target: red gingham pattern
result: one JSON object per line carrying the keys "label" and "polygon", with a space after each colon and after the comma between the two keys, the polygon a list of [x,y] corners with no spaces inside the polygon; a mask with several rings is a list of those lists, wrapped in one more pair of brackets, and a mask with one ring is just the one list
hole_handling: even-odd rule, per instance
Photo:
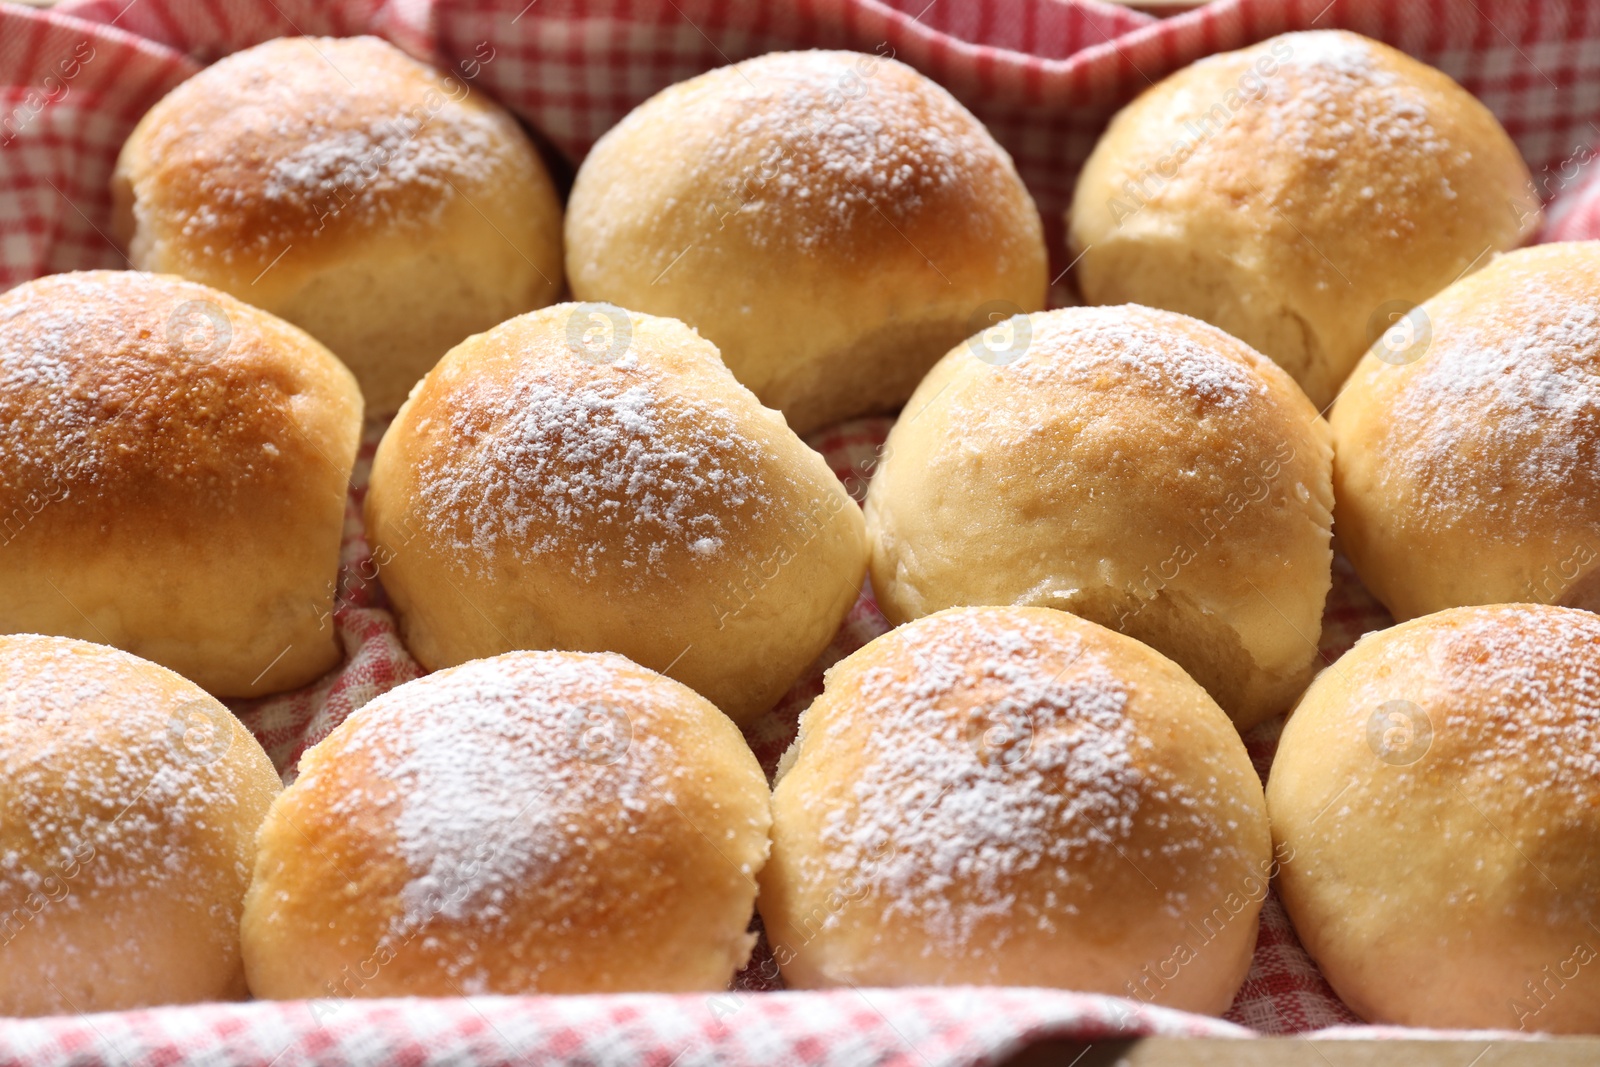
{"label": "red gingham pattern", "polygon": [[[120,145],[144,110],[207,61],[276,35],[377,33],[471,81],[522,115],[569,167],[628,109],[663,86],[723,63],[785,47],[840,47],[898,57],[940,81],[985,121],[1012,154],[1043,212],[1059,268],[1061,220],[1077,171],[1110,114],[1152,82],[1201,56],[1298,28],[1348,28],[1388,42],[1453,75],[1498,114],[1528,160],[1548,212],[1544,240],[1600,236],[1600,183],[1590,166],[1600,147],[1600,3],[1527,0],[1226,0],[1166,21],[1088,0],[413,0],[72,0],[50,13],[0,6],[0,289],[48,272],[127,265],[108,237],[108,176]],[[325,1001],[201,1006],[0,1024],[0,1062],[207,1059],[218,1063],[519,1061],[565,1059],[591,1063],[991,1063],[1039,1036],[1085,1040],[1153,1033],[1226,1036],[1317,1031],[1339,1037],[1420,1033],[1359,1026],[1307,958],[1275,895],[1267,897],[1251,972],[1224,1022],[1145,1007],[1130,1001],[1053,991],[982,989],[391,1001]],[[351,487],[337,609],[331,618],[348,653],[341,668],[305,690],[233,705],[287,775],[303,752],[370,698],[422,673],[401,645],[366,547],[359,509],[381,425],[368,426]],[[776,709],[746,732],[769,772],[792,738],[798,713],[820,690],[824,669],[887,629],[867,587],[829,648]],[[1339,557],[1319,650],[1331,663],[1363,633],[1391,622]],[[893,420],[877,417],[840,425],[810,439],[859,500]],[[763,940],[734,989],[772,990],[770,956]],[[1268,723],[1245,740],[1264,779],[1282,723]]]}

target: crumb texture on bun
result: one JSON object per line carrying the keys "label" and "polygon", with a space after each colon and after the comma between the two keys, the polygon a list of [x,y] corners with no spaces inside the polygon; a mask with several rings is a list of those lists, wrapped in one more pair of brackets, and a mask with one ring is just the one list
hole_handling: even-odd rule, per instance
{"label": "crumb texture on bun", "polygon": [[846,51],[769,53],[669,87],[643,103],[598,141],[577,175],[566,225],[567,265],[574,296],[681,319],[718,345],[734,374],[802,434],[844,418],[899,407],[934,361],[998,306],[1008,314],[1044,308],[1048,270],[1039,216],[1009,157],[974,116],[941,87],[898,61]]}
{"label": "crumb texture on bun", "polygon": [[884,615],[896,624],[955,605],[1016,604],[1059,608],[1135,637],[1176,660],[1244,729],[1287,708],[1310,680],[1323,607],[1331,582],[1331,450],[1329,429],[1285,372],[1235,338],[1187,316],[1130,306],[1065,309],[1016,318],[953,349],[925,379],[890,434],[866,501],[873,589]]}
{"label": "crumb texture on bun", "polygon": [[131,271],[99,271],[46,276],[0,295],[0,632],[42,632],[110,644],[175,670],[218,696],[246,698],[308,684],[338,663],[342,651],[328,618],[333,606],[348,486],[361,428],[362,406],[357,384],[339,361],[303,331],[213,289],[180,279]]}
{"label": "crumb texture on bun", "polygon": [[323,341],[352,368],[373,411],[392,412],[431,365],[460,339],[556,298],[561,286],[561,207],[547,170],[513,116],[458,79],[430,68],[377,38],[279,38],[225,57],[175,88],[142,119],[122,151],[112,183],[116,229],[135,266],[203,281],[295,323]]}
{"label": "crumb texture on bun", "polygon": [[1541,214],[1527,167],[1490,110],[1447,76],[1383,44],[1341,30],[1284,34],[1248,48],[1203,59],[1163,80],[1119,112],[1084,166],[1070,212],[1069,235],[1081,290],[1091,304],[1139,303],[1195,315],[1240,337],[1288,370],[1320,410],[1328,405],[1362,353],[1391,321],[1391,312],[1407,310],[1486,261],[1489,253],[1514,247],[1537,230]]}
{"label": "crumb texture on bun", "polygon": [[799,737],[783,762],[774,795],[773,857],[762,874],[759,908],[783,978],[791,988],[967,984],[1044,986],[1108,993],[1210,1014],[1226,1010],[1248,969],[1272,864],[1261,784],[1229,719],[1181,669],[1143,644],[1062,612],[1042,608],[984,607],[949,609],[889,632],[830,669],[824,693],[802,715]]}
{"label": "crumb texture on bun", "polygon": [[261,746],[222,704],[177,674],[118,650],[55,636],[0,635],[0,1016],[68,1015],[241,998],[246,994],[238,925],[255,852],[255,833],[282,784]]}
{"label": "crumb texture on bun", "polygon": [[1340,541],[1367,587],[1401,620],[1467,604],[1537,602],[1600,610],[1600,241],[1543,245],[1506,254],[1411,311],[1395,336],[1376,343],[1352,376],[1329,418],[1336,437],[1335,492]]}
{"label": "crumb texture on bun", "polygon": [[714,346],[680,323],[603,305],[563,304],[514,319],[455,348],[416,390],[386,434],[375,459],[366,507],[368,531],[409,650],[430,670],[517,648],[615,651],[688,684],[736,719],[746,720],[771,706],[829,642],[857,596],[865,569],[866,547],[861,513],[824,461],[726,371]]}
{"label": "crumb texture on bun", "polygon": [[1600,1026],[1600,988],[1590,978],[1600,938],[1600,618],[1590,612],[1534,604],[1452,608],[1367,636],[1316,680],[1285,727],[1266,789],[1273,831],[1284,860],[1278,888],[1300,939],[1342,1000],[1369,1022],[1440,1028],[1594,1033]]}
{"label": "crumb texture on bun", "polygon": [[244,954],[253,993],[270,998],[722,990],[748,956],[756,875],[767,857],[770,818],[765,778],[736,727],[705,700],[679,684],[610,654],[518,652],[449,669],[402,686],[365,705],[302,759],[299,778],[274,805],[260,833],[260,852],[243,919]]}

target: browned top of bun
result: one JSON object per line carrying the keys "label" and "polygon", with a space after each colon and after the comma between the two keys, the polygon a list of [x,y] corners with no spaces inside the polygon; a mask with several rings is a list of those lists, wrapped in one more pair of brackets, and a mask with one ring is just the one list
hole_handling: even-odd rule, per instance
{"label": "browned top of bun", "polygon": [[652,204],[665,188],[697,193],[701,206],[696,219],[717,237],[715,254],[742,247],[835,262],[859,254],[884,255],[883,241],[917,258],[914,242],[947,271],[963,268],[955,255],[976,239],[1012,243],[1016,236],[998,226],[994,200],[1012,200],[1019,185],[1009,159],[982,125],[944,89],[903,63],[851,52],[801,51],[766,54],[671,86],[632,112],[595,147],[597,158],[610,161],[609,145],[626,150],[626,166],[643,170],[642,180],[590,188],[601,209],[588,217],[597,226],[650,226],[655,221],[628,204],[641,194]]}
{"label": "browned top of bun", "polygon": [[526,569],[565,563],[579,583],[601,577],[642,594],[668,593],[677,604],[683,581],[705,581],[755,543],[782,534],[782,518],[803,508],[818,491],[782,474],[769,457],[799,449],[778,416],[761,408],[720,363],[715,348],[676,320],[633,315],[628,352],[611,363],[585,358],[565,327],[584,306],[563,304],[519,317],[462,343],[426,379],[397,418],[393,437],[411,455],[418,518],[440,533],[454,560],[463,567],[514,562]]}
{"label": "browned top of bun", "polygon": [[[222,284],[225,279],[202,272],[217,263],[247,282],[293,245],[315,239],[324,250],[350,238],[437,222],[456,198],[486,195],[536,164],[531,146],[512,117],[465,86],[374,37],[280,38],[228,56],[183,83],[149,111],[131,136],[118,163],[117,181],[131,187],[142,240],[171,243],[163,264]],[[131,239],[132,214],[120,214],[121,238]]]}
{"label": "browned top of bun", "polygon": [[328,351],[300,330],[210,288],[180,279],[131,271],[96,271],[43,277],[0,295],[0,514],[41,508],[38,526],[124,526],[138,516],[180,535],[197,516],[213,520],[291,506],[307,497],[308,470],[327,472],[316,483],[343,483],[360,424],[360,397],[350,373]]}

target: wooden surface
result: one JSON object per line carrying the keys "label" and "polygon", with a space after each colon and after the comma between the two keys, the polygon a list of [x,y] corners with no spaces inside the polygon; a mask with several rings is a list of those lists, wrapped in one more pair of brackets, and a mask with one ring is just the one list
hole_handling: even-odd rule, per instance
{"label": "wooden surface", "polygon": [[1150,1038],[1085,1044],[1080,1042],[1041,1042],[1006,1061],[1006,1067],[1291,1067],[1360,1067],[1390,1063],[1407,1067],[1593,1067],[1600,1062],[1600,1039],[1584,1038],[1497,1042],[1452,1040],[1440,1041],[1355,1039],[1311,1041],[1299,1038],[1219,1039]]}

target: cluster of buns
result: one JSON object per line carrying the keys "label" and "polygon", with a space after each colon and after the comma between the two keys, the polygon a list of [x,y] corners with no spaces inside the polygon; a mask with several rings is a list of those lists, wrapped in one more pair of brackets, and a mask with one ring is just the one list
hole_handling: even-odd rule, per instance
{"label": "cluster of buns", "polygon": [[[477,92],[373,39],[274,41],[223,60],[176,89],[137,125],[112,180],[118,228],[136,270],[50,276],[0,297],[0,634],[0,662],[0,1010],[83,1010],[244,995],[283,998],[722,989],[750,955],[755,907],[787,985],[1047,984],[1218,1014],[1243,983],[1273,879],[1306,945],[1350,1006],[1370,1018],[1429,1025],[1600,1029],[1600,1001],[1566,975],[1600,917],[1600,620],[1600,476],[1600,250],[1576,244],[1508,253],[1537,223],[1523,162],[1488,110],[1443,75],[1362,37],[1325,31],[1287,35],[1180,70],[1122,110],[1086,164],[1067,225],[1086,306],[1046,311],[1046,258],[1039,214],[1004,150],[950,94],[895,60],[841,52],[779,53],[728,66],[659,92],[599,141],[578,172],[565,215],[538,154],[513,118]],[[362,519],[407,648],[430,674],[373,699],[309,751],[283,792],[263,752],[218,701],[305,685],[339,661],[333,584],[363,409],[393,417],[374,456]],[[833,666],[769,788],[742,735],[828,646],[868,579],[891,631]],[[1314,679],[1336,521],[1355,568],[1400,620]],[[902,405],[862,510],[798,432]],[[1265,794],[1240,735],[1295,704]]]}

